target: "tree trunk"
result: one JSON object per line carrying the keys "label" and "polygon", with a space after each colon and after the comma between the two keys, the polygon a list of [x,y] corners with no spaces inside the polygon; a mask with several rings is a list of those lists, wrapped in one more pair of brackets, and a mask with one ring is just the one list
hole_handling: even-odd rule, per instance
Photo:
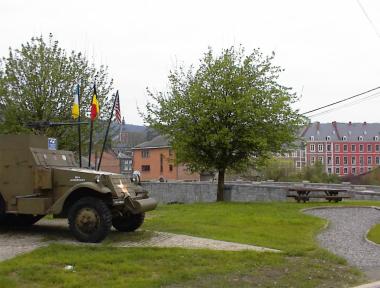
{"label": "tree trunk", "polygon": [[218,178],[217,195],[217,201],[224,201],[224,185],[225,171],[226,170],[222,169],[218,171]]}

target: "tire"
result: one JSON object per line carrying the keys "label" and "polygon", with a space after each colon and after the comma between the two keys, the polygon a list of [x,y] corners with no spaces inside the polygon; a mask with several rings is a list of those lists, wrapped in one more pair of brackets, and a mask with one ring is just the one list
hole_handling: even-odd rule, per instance
{"label": "tire", "polygon": [[93,197],[85,197],[80,199],[71,206],[68,213],[68,217],[69,227],[76,239],[82,242],[86,242],[97,243],[102,241],[108,234],[110,230],[112,222],[112,217],[111,212],[105,202],[100,199]]}
{"label": "tire", "polygon": [[145,213],[141,213],[137,214],[125,214],[122,216],[113,218],[112,220],[112,224],[116,230],[120,231],[125,232],[130,232],[134,231],[140,227],[143,223],[145,218]]}

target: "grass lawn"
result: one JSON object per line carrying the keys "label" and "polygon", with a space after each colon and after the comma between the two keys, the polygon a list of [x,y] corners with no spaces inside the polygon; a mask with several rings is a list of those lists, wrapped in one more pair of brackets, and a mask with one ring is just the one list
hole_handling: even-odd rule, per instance
{"label": "grass lawn", "polygon": [[371,228],[371,229],[368,233],[367,238],[372,241],[378,244],[380,244],[380,224],[378,224]]}
{"label": "grass lawn", "polygon": [[[222,240],[259,245],[282,250],[282,254],[260,253],[249,251],[233,252],[202,250],[191,250],[175,248],[117,248],[109,247],[109,241],[102,245],[76,246],[54,244],[4,262],[0,263],[0,287],[164,287],[321,287],[349,287],[363,281],[362,275],[355,269],[347,265],[343,259],[337,257],[318,247],[313,236],[326,224],[325,220],[302,214],[299,209],[321,205],[336,205],[327,203],[211,203],[207,203],[186,205],[164,205],[149,214],[142,229],[171,232]],[[374,202],[344,202],[351,205],[374,205]],[[65,265],[74,265],[74,271],[64,271]],[[117,237],[119,242],[124,237]]]}

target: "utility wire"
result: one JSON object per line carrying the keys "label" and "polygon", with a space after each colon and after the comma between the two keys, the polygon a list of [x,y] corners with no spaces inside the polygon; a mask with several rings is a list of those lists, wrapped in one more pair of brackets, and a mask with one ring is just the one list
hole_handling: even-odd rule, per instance
{"label": "utility wire", "polygon": [[357,0],[357,2],[361,9],[363,13],[372,27],[378,37],[380,38],[380,33],[376,26],[369,16],[364,7],[359,0]]}
{"label": "utility wire", "polygon": [[307,117],[311,118],[322,115],[330,113],[340,109],[345,108],[349,106],[363,102],[372,99],[370,98],[374,98],[380,96],[380,92],[376,92],[375,94],[372,94],[362,99],[359,99],[353,102],[345,104],[342,106],[341,106],[324,111],[320,112],[318,112],[315,114],[310,115]]}
{"label": "utility wire", "polygon": [[360,93],[349,97],[335,102],[329,104],[312,110],[302,113],[302,115],[308,114],[325,108],[341,103],[349,100],[363,95],[376,90],[380,89],[380,86],[374,88]]}

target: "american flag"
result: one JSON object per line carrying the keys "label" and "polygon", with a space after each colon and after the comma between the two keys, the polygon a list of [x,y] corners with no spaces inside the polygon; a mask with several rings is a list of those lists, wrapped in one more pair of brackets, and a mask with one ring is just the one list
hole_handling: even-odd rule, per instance
{"label": "american flag", "polygon": [[118,123],[121,124],[121,119],[120,106],[119,95],[118,90],[116,94],[115,111],[115,118]]}

